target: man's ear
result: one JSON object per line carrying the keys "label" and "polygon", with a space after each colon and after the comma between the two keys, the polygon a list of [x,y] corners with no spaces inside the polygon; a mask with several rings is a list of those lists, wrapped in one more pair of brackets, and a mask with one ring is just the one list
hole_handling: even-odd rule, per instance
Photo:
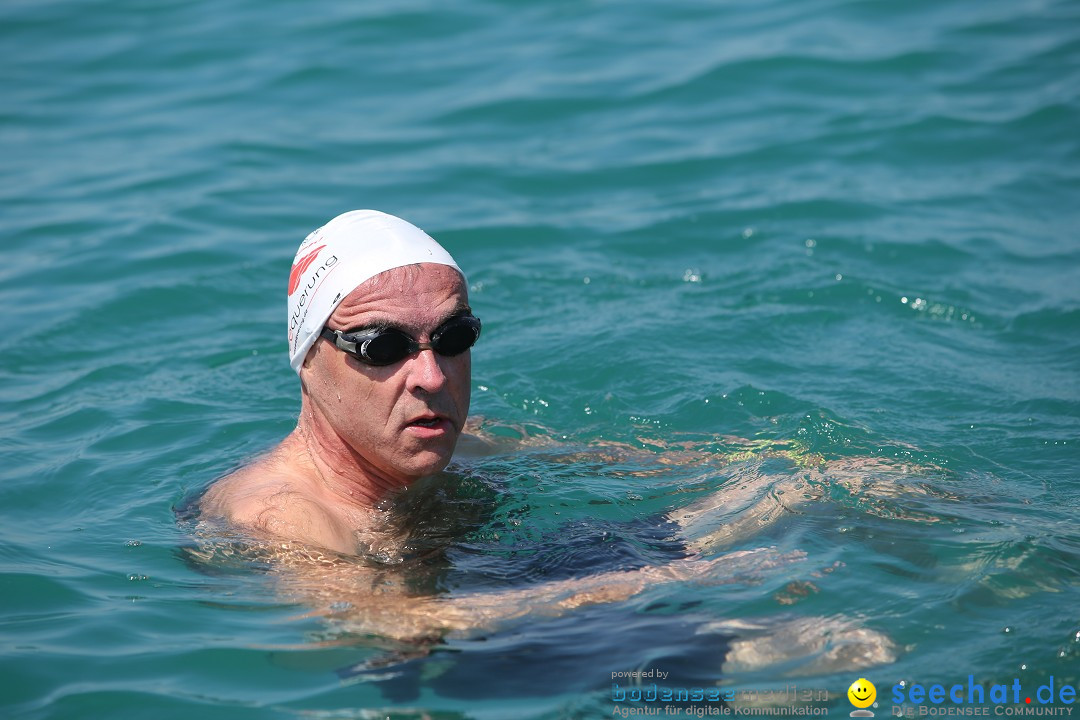
{"label": "man's ear", "polygon": [[300,380],[302,393],[307,393],[306,375],[312,371],[310,366],[317,351],[315,348],[318,343],[316,339],[316,343],[309,349],[304,358],[301,365],[300,372],[298,373]]}

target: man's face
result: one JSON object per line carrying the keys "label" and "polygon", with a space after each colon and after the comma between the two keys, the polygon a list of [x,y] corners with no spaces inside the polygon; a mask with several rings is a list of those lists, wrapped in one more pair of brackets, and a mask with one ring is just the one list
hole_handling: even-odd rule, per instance
{"label": "man's face", "polygon": [[[353,458],[326,458],[332,462],[355,462],[363,469],[402,482],[439,471],[449,462],[467,417],[470,401],[471,351],[450,358],[425,349],[389,366],[368,366],[321,338],[306,358],[301,376],[314,411],[352,451]],[[350,331],[377,326],[398,328],[423,344],[442,323],[468,307],[467,290],[460,274],[450,267],[428,263],[388,271],[361,285],[343,300],[327,322],[329,329]]]}

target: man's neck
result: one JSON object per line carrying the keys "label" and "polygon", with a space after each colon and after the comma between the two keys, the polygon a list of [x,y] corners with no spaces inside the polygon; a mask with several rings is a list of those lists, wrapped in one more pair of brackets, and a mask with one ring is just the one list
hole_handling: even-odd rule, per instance
{"label": "man's neck", "polygon": [[292,445],[293,451],[309,472],[305,473],[316,486],[314,490],[336,505],[343,504],[356,509],[371,511],[378,508],[381,502],[392,496],[412,482],[412,478],[393,477],[374,466],[342,439],[318,413],[312,412],[307,403],[303,403],[297,427],[282,445]]}

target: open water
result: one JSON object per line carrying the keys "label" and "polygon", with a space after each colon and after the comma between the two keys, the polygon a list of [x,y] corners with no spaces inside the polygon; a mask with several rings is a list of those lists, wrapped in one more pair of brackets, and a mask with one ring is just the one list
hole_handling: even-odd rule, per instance
{"label": "open water", "polygon": [[[9,0],[0,6],[0,458],[0,716],[15,718],[610,718],[613,672],[663,669],[674,686],[828,689],[831,714],[847,714],[846,687],[861,676],[878,685],[878,717],[889,713],[894,683],[964,683],[1080,684],[1080,5],[1074,0],[779,0],[339,2]],[[286,361],[285,287],[293,252],[306,233],[340,212],[364,206],[402,215],[442,240],[466,270],[485,334],[473,352],[473,411],[492,433],[529,438],[520,448],[456,464],[444,486],[461,489],[477,513],[449,529],[442,564],[424,576],[444,597],[527,590],[551,581],[668,562],[686,554],[662,517],[740,488],[746,502],[721,505],[704,520],[713,532],[742,528],[704,556],[763,548],[780,560],[718,570],[711,580],[659,584],[625,600],[523,619],[413,648],[335,626],[281,593],[260,568],[196,563],[184,503],[214,479],[270,447],[294,426],[299,386]],[[797,638],[844,626],[888,651],[858,669],[822,663],[840,639],[798,650]],[[727,654],[740,637],[795,627],[775,663],[755,670]]]}

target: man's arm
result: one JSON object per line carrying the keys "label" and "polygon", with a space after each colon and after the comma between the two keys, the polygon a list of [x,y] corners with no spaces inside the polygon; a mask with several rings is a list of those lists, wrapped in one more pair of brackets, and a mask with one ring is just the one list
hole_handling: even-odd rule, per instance
{"label": "man's arm", "polygon": [[[663,475],[670,467],[699,468],[702,482],[723,475],[722,487],[685,507],[670,511],[666,518],[679,527],[678,535],[692,552],[707,554],[752,542],[762,531],[810,504],[839,493],[856,496],[871,509],[898,497],[924,495],[927,491],[918,478],[943,471],[940,467],[881,457],[861,456],[829,460],[790,441],[753,440],[729,435],[666,440],[642,437],[635,443],[603,440],[590,443],[586,448],[567,448],[561,452],[555,433],[542,427],[500,426],[480,419],[469,422],[476,441],[464,459],[507,452],[542,449],[548,459],[567,462],[606,462],[623,466],[623,474],[645,478]],[[918,514],[905,509],[904,517],[920,521]],[[625,466],[639,465],[640,470],[626,471]]]}
{"label": "man's arm", "polygon": [[[668,518],[679,525],[688,548],[699,553],[714,553],[751,540],[765,529],[787,517],[804,512],[807,506],[840,493],[856,498],[872,509],[897,497],[925,495],[927,490],[916,480],[930,472],[941,472],[939,468],[873,457],[853,457],[791,466],[785,469],[764,470],[761,460],[740,462],[726,471],[729,477],[719,490],[683,508],[669,512]],[[924,519],[909,509],[903,515],[910,520]]]}
{"label": "man's arm", "polygon": [[313,609],[308,615],[324,616],[351,633],[369,634],[402,642],[434,641],[444,637],[489,630],[525,617],[555,617],[584,606],[625,601],[651,587],[678,582],[716,585],[755,581],[768,571],[802,561],[806,557],[802,552],[782,553],[769,549],[736,552],[710,559],[690,558],[663,565],[624,571],[610,571],[586,577],[547,582],[501,591],[436,595],[410,595],[405,588],[406,580],[401,573],[339,558],[335,560],[308,548],[292,545],[292,557],[277,566],[276,574],[282,593]]}

